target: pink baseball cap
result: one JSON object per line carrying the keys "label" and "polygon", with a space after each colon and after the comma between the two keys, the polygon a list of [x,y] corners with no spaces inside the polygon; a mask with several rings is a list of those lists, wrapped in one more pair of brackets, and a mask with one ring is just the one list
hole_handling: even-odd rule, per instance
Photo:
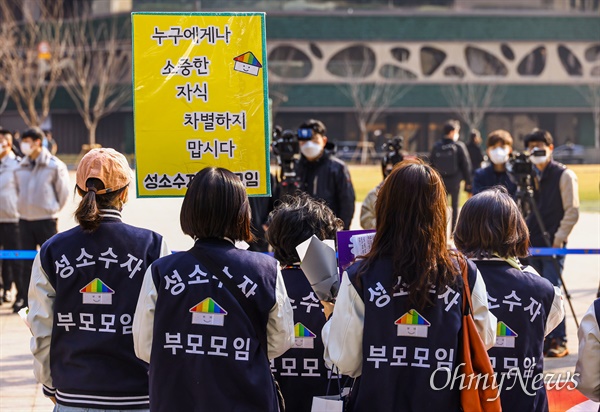
{"label": "pink baseball cap", "polygon": [[132,171],[127,160],[124,155],[111,148],[100,148],[93,149],[83,157],[78,166],[76,173],[76,183],[79,188],[86,192],[90,190],[86,185],[88,178],[95,178],[103,182],[105,188],[96,192],[96,194],[103,194],[113,192],[126,186],[132,181]]}

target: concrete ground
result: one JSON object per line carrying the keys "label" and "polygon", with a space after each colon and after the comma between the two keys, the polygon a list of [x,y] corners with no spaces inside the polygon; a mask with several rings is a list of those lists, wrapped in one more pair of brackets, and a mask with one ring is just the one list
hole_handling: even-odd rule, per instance
{"label": "concrete ground", "polygon": [[[0,306],[0,412],[38,412],[52,411],[52,403],[43,396],[41,386],[35,382],[32,371],[32,357],[29,350],[30,332],[18,316],[11,312],[9,303]],[[130,224],[151,229],[163,235],[172,250],[183,250],[192,246],[192,240],[181,233],[179,226],[179,214],[182,198],[172,199],[136,199],[134,189],[130,198],[123,212],[124,221]],[[567,257],[563,276],[571,296],[576,315],[580,319],[594,299],[599,284],[600,264],[600,255],[573,255]],[[570,238],[569,248],[600,248],[600,213],[583,213]],[[547,372],[560,373],[573,372],[577,357],[577,333],[571,310],[567,307],[567,326],[569,355],[560,359],[545,359],[545,368]],[[75,196],[63,211],[59,219],[59,230],[63,231],[74,226],[73,213],[79,200]],[[352,228],[359,229],[358,218],[361,204],[357,203],[357,208]],[[71,172],[71,182],[75,181],[73,172]]]}

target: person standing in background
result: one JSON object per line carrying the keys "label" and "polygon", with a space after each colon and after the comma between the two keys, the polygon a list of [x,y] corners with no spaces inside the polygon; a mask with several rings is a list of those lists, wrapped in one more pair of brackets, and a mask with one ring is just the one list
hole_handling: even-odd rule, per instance
{"label": "person standing in background", "polygon": [[472,176],[471,172],[472,168],[471,163],[466,146],[459,141],[460,133],[460,123],[456,120],[448,120],[443,127],[443,136],[434,146],[430,155],[430,161],[432,166],[440,173],[447,193],[451,198],[452,215],[451,222],[451,233],[453,233],[455,228],[458,215],[458,209],[460,186],[462,181],[465,181],[465,191],[471,193],[471,188]]}
{"label": "person standing in background", "polygon": [[[0,248],[7,250],[20,250],[19,233],[19,215],[17,207],[17,193],[14,172],[15,169],[19,167],[20,158],[15,155],[12,150],[12,135],[10,131],[0,128]],[[6,259],[1,261],[2,269],[2,276],[0,279],[0,289],[4,289],[0,294],[0,303],[10,300],[9,294],[15,278],[19,272],[20,260]]]}
{"label": "person standing in background", "polygon": [[481,146],[482,142],[480,131],[476,129],[472,129],[470,133],[470,138],[469,142],[466,146],[468,151],[472,167],[472,173],[474,174],[478,169],[482,167],[482,162],[484,161],[484,157]]}
{"label": "person standing in background", "polygon": [[[43,147],[44,132],[38,127],[27,130],[23,133],[20,144],[21,150],[25,156],[15,171],[15,177],[18,196],[19,228],[21,239],[21,247],[25,250],[34,250],[58,232],[57,225],[57,218],[59,213],[66,204],[68,199],[70,182],[67,168],[65,164]],[[22,269],[16,278],[17,288],[17,299],[13,310],[17,312],[28,304],[27,296],[32,265],[32,260],[23,260]]]}
{"label": "person standing in background", "polygon": [[[534,181],[534,199],[541,217],[541,222],[537,220],[535,213],[530,213],[526,220],[530,235],[532,247],[545,247],[562,248],[566,247],[569,236],[579,217],[579,205],[578,182],[577,177],[574,172],[552,159],[552,153],[554,148],[552,135],[547,131],[535,128],[531,133],[525,136],[524,142],[526,147],[531,153],[530,160],[533,164]],[[547,279],[555,286],[561,287],[561,276],[564,266],[565,255],[556,255],[556,257],[532,257],[527,259],[528,263],[543,277]],[[566,324],[564,318],[560,325],[548,335],[544,344],[544,355],[548,357],[563,357],[569,353],[567,347]]]}
{"label": "person standing in background", "polygon": [[355,209],[355,192],[351,180],[350,174],[345,163],[333,155],[335,145],[328,141],[327,132],[323,122],[313,119],[309,119],[298,128],[298,138],[300,147],[301,157],[297,165],[297,174],[300,179],[300,190],[307,193],[313,198],[324,200],[327,205],[344,223],[344,229],[349,230]]}

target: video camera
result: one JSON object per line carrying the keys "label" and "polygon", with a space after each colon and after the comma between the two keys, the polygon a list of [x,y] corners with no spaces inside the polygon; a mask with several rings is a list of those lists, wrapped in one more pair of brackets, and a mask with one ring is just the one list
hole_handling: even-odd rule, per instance
{"label": "video camera", "polygon": [[277,156],[279,165],[291,162],[298,156],[300,152],[297,134],[290,130],[284,130],[279,126],[275,126],[273,133],[273,141],[272,146],[274,154]]}
{"label": "video camera", "polygon": [[531,161],[531,157],[545,156],[547,151],[538,149],[531,152],[513,152],[507,164],[507,170],[512,181],[518,185],[530,180],[533,175],[533,164]]}
{"label": "video camera", "polygon": [[396,136],[388,140],[383,144],[382,148],[385,152],[385,153],[382,159],[382,171],[384,178],[387,177],[395,165],[403,160],[404,158],[402,151],[404,143],[404,139],[403,136]]}
{"label": "video camera", "polygon": [[[280,198],[294,194],[299,188],[300,184],[300,180],[296,172],[296,163],[299,158],[300,150],[299,139],[300,129],[298,134],[288,129],[284,130],[279,126],[275,126],[273,133],[273,139],[272,148],[274,153],[277,157],[278,163],[281,168],[279,176],[280,192]],[[309,139],[312,138],[312,131],[309,129],[311,133]],[[301,140],[306,140],[306,136],[300,139]]]}

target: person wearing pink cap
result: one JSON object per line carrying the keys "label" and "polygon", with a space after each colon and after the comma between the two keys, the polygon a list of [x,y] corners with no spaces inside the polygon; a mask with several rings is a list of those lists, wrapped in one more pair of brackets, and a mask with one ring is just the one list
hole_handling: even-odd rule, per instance
{"label": "person wearing pink cap", "polygon": [[84,156],[78,167],[76,175],[76,191],[83,197],[75,213],[79,226],[56,235],[43,244],[33,264],[29,294],[29,311],[27,319],[32,331],[31,349],[34,356],[34,374],[43,387],[44,394],[56,403],[55,412],[65,412],[100,409],[107,411],[149,410],[148,381],[148,364],[136,358],[133,346],[132,323],[138,296],[146,268],[160,257],[169,253],[162,236],[154,232],[122,223],[121,210],[128,197],[128,186],[132,179],[132,172],[124,156],[111,148],[94,149]]}

